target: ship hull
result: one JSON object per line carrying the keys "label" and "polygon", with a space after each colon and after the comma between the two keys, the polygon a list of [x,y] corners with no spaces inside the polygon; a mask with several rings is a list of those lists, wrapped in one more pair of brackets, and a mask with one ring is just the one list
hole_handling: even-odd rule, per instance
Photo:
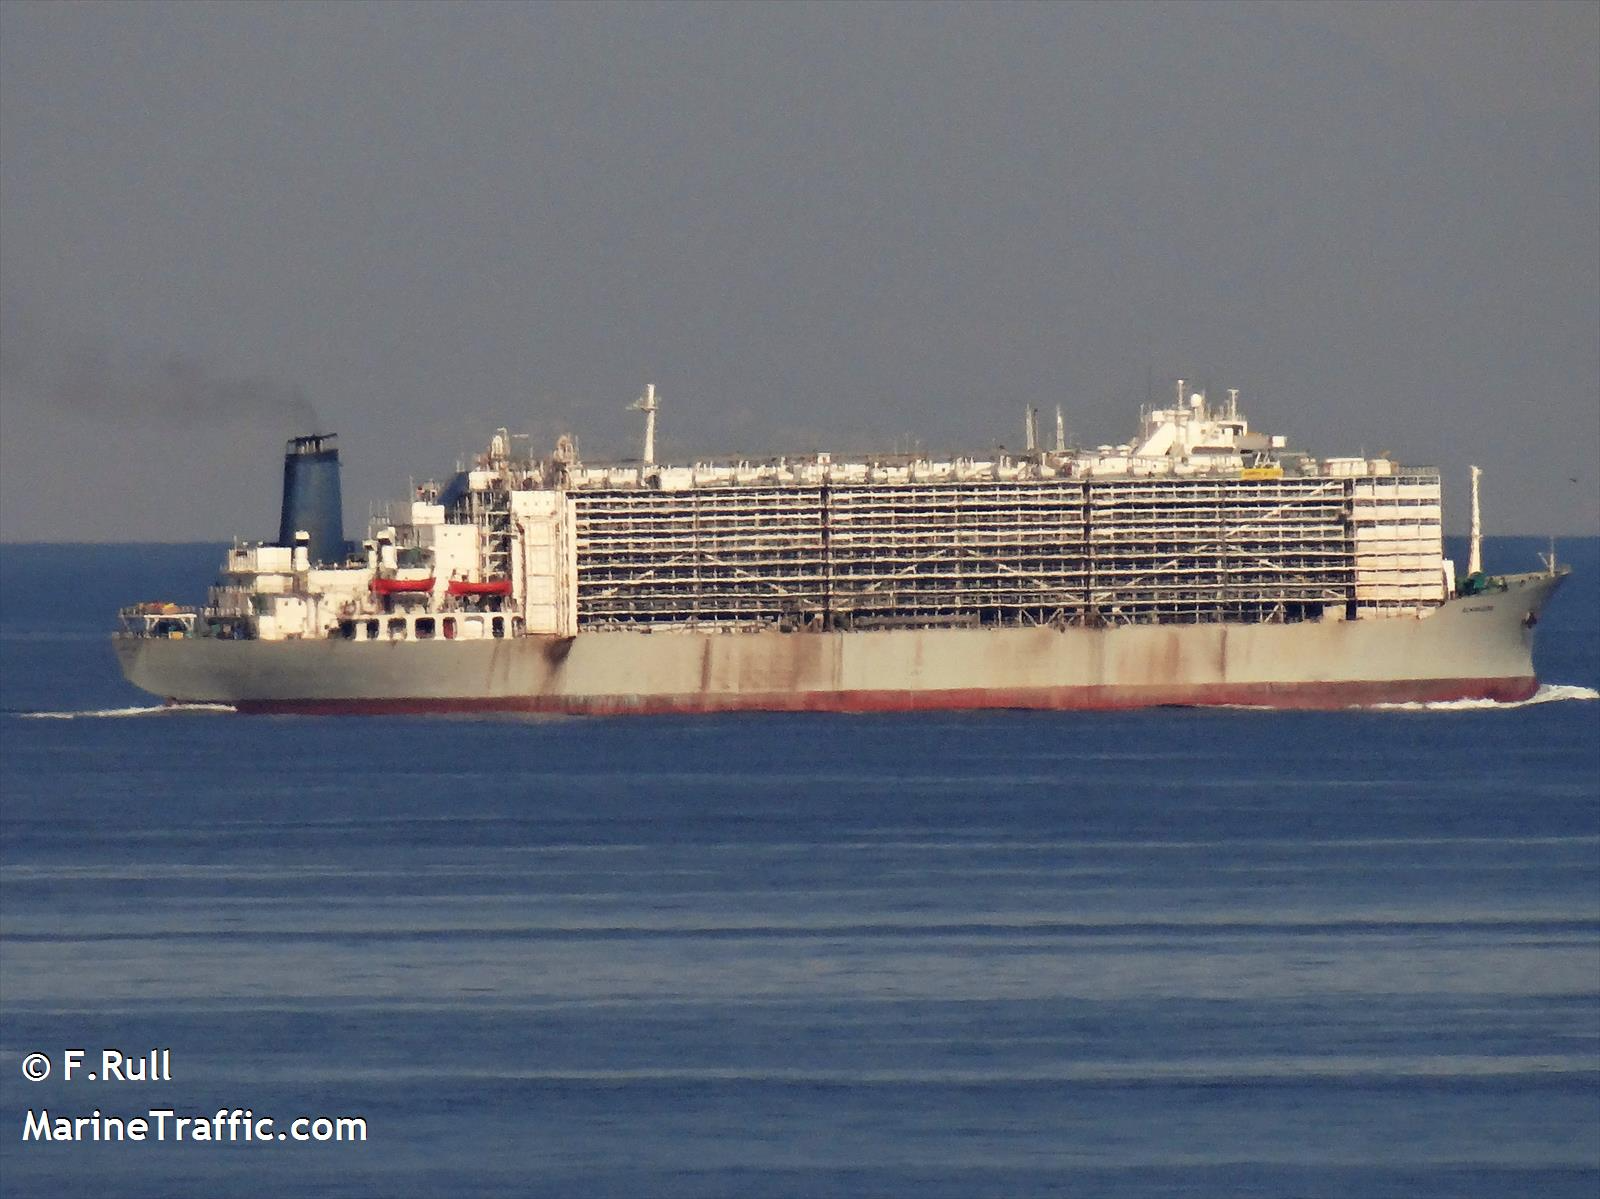
{"label": "ship hull", "polygon": [[231,704],[242,711],[272,713],[695,713],[725,711],[899,711],[990,708],[1121,709],[1168,705],[1326,708],[1478,698],[1516,702],[1537,689],[1531,657],[1532,625],[1560,576],[1526,575],[1507,578],[1505,589],[1453,600],[1422,617],[1264,624],[1223,623],[1085,628],[964,628],[829,632],[597,631],[571,638],[533,637],[483,641],[359,642],[336,639],[271,641],[119,638],[116,643],[125,673],[135,685],[171,701]]}

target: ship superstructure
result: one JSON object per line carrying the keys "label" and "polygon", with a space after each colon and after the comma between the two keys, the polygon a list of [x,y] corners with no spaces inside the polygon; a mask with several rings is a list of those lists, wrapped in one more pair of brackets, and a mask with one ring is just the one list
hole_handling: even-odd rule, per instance
{"label": "ship superstructure", "polygon": [[[1099,706],[1144,702],[1323,702],[1400,694],[1407,679],[1428,681],[1431,695],[1469,678],[1473,694],[1532,690],[1525,626],[1475,667],[1448,642],[1434,663],[1398,664],[1391,643],[1461,602],[1453,565],[1443,558],[1439,472],[1378,457],[1316,457],[1250,429],[1233,392],[1219,405],[1179,383],[1173,404],[1142,414],[1138,434],[1124,444],[1068,449],[1059,409],[1053,450],[1037,446],[1037,412],[1026,412],[1024,450],[965,457],[807,455],[766,460],[657,465],[653,448],[659,401],[651,387],[637,405],[647,420],[640,461],[588,465],[567,436],[541,457],[502,428],[472,464],[389,511],[355,547],[337,529],[337,455],[328,436],[290,442],[279,543],[234,546],[207,607],[155,639],[135,613],[122,648],[133,681],[174,698],[281,707],[483,706],[570,709],[753,707]],[[285,643],[441,645],[410,665],[338,651],[339,681],[302,647],[273,659],[266,650]],[[1491,597],[1516,593],[1528,626],[1549,588],[1523,579],[1489,585],[1477,574],[1465,588]],[[1059,661],[1054,674],[996,668],[1024,632]],[[484,680],[468,642],[516,643],[528,659]],[[874,655],[877,687],[849,687],[850,659]],[[205,644],[190,684],[177,677],[183,647]],[[1302,659],[1267,667],[1253,642]],[[1415,643],[1456,631],[1447,619]],[[1158,632],[1166,649],[1135,648]]]}

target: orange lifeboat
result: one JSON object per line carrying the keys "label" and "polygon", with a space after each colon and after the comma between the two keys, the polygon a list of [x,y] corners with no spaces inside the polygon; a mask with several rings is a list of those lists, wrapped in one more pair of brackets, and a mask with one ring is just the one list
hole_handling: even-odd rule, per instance
{"label": "orange lifeboat", "polygon": [[375,577],[371,580],[370,587],[375,594],[387,596],[402,593],[427,593],[433,591],[435,580],[431,577],[424,579],[404,579]]}
{"label": "orange lifeboat", "polygon": [[511,592],[511,582],[507,579],[490,580],[479,582],[473,582],[452,579],[448,585],[448,595],[453,596],[508,596]]}

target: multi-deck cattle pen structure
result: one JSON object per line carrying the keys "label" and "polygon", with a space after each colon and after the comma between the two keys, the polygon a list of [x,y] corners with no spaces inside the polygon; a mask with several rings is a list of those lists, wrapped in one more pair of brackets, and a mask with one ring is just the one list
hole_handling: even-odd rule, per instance
{"label": "multi-deck cattle pen structure", "polygon": [[[1387,474],[1288,476],[1260,470],[1261,477],[1001,478],[912,481],[731,484],[711,478],[671,492],[642,486],[577,488],[570,492],[576,507],[578,620],[581,627],[641,624],[858,628],[903,626],[1243,622],[1359,617],[1435,605],[1445,597],[1437,472],[1377,463]],[[957,463],[924,463],[922,475],[957,475]],[[843,464],[822,463],[825,475],[869,473]]]}

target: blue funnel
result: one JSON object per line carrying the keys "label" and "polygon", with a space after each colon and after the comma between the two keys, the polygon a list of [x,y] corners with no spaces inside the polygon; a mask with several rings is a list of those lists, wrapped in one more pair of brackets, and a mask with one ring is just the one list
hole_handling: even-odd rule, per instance
{"label": "blue funnel", "polygon": [[339,459],[333,433],[292,438],[287,442],[284,463],[282,504],[277,545],[293,547],[295,532],[303,530],[310,534],[309,555],[312,563],[336,563],[344,561],[347,551],[342,529],[342,505]]}

